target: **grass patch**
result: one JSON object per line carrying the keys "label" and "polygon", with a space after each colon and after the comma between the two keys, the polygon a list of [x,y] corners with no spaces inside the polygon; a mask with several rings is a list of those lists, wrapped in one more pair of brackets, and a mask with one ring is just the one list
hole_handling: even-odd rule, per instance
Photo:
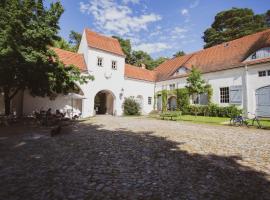
{"label": "grass patch", "polygon": [[[230,124],[230,118],[222,117],[218,117],[200,116],[187,115],[183,115],[176,118],[173,118],[177,121],[186,121],[194,123],[202,124],[224,125],[226,125]],[[270,130],[270,119],[260,119],[260,123],[264,130],[265,129]],[[161,119],[159,115],[151,115],[148,117],[159,119]],[[252,124],[252,120],[248,120],[250,127]],[[255,129],[257,127],[257,123],[255,122],[254,121],[254,125]],[[169,120],[169,117],[168,119],[165,120]]]}
{"label": "grass patch", "polygon": [[[270,119],[261,119],[259,120],[262,127],[266,129],[270,129]],[[248,124],[251,125],[252,125],[252,120],[248,120]],[[255,120],[254,125],[255,126],[257,126],[257,122]]]}
{"label": "grass patch", "polygon": [[178,121],[188,121],[198,123],[216,124],[218,125],[223,124],[229,123],[230,119],[229,118],[217,117],[200,116],[184,115],[181,116],[177,118]]}

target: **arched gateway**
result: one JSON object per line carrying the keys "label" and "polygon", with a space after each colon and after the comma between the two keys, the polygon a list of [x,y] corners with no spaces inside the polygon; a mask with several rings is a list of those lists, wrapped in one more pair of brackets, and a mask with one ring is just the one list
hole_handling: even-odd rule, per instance
{"label": "arched gateway", "polygon": [[97,93],[94,100],[94,109],[96,114],[107,114],[114,115],[115,103],[115,97],[113,93],[111,91],[107,90],[102,90]]}

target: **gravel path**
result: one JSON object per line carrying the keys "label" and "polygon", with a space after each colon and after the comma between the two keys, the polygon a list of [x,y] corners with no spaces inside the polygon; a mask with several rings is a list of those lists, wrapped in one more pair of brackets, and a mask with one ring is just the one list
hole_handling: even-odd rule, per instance
{"label": "gravel path", "polygon": [[39,200],[68,199],[72,200],[93,199],[151,199],[155,200],[164,199],[186,199],[190,200],[209,199],[257,199],[270,199],[270,132],[261,130],[229,127],[225,126],[215,126],[157,120],[144,118],[122,118],[106,116],[100,116],[73,126],[69,128],[64,128],[61,135],[51,138],[48,130],[29,127],[23,129],[19,127],[11,127],[7,129],[0,128],[0,199],[7,200],[25,199],[30,200],[35,199]]}

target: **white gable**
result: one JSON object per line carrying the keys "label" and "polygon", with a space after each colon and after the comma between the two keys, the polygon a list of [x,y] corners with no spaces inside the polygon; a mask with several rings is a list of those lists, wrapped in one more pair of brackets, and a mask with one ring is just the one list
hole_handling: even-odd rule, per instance
{"label": "white gable", "polygon": [[270,47],[266,47],[261,49],[260,49],[250,55],[245,61],[249,61],[257,59],[267,58],[270,57]]}
{"label": "white gable", "polygon": [[177,69],[173,75],[174,76],[183,75],[187,74],[188,69],[184,67],[181,67]]}

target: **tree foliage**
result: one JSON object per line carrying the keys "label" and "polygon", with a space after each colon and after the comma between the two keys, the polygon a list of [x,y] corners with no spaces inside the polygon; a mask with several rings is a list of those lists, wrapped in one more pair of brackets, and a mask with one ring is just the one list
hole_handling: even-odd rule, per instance
{"label": "tree foliage", "polygon": [[124,114],[127,115],[140,115],[140,109],[141,109],[139,104],[138,101],[137,103],[135,99],[131,98],[126,98],[124,101],[123,105],[124,109]]}
{"label": "tree foliage", "polygon": [[190,95],[195,94],[200,94],[206,92],[207,85],[206,84],[202,77],[201,73],[197,68],[193,66],[189,75],[187,79],[187,85],[186,87]]}
{"label": "tree foliage", "polygon": [[74,52],[77,52],[78,51],[82,36],[81,33],[79,33],[75,31],[72,30],[69,35],[69,45],[70,43],[73,47]]}
{"label": "tree foliage", "polygon": [[59,39],[58,40],[54,40],[53,45],[54,47],[69,51],[76,52],[77,52],[79,47],[82,36],[80,33],[73,31],[71,31],[69,35],[69,41],[67,41],[63,38],[59,37]]}
{"label": "tree foliage", "polygon": [[184,56],[185,54],[185,52],[183,51],[179,51],[177,52],[173,55],[174,59],[176,57]]}
{"label": "tree foliage", "polygon": [[28,89],[32,95],[43,96],[54,96],[60,93],[66,93],[71,90],[76,89],[76,81],[84,83],[93,77],[87,76],[83,76],[78,69],[73,66],[64,66],[59,60],[56,55],[48,46],[52,46],[54,41],[59,39],[57,35],[59,28],[58,23],[59,19],[63,12],[63,6],[58,2],[52,3],[47,10],[43,5],[43,0],[2,0],[0,3],[0,89],[4,94],[5,110],[5,114],[10,114],[10,103],[19,90]]}
{"label": "tree foliage", "polygon": [[156,58],[158,59],[153,59],[149,54],[143,51],[133,51],[132,48],[130,40],[126,39],[126,40],[117,36],[112,36],[118,40],[122,48],[124,53],[126,56],[126,63],[140,67],[142,65],[140,64],[145,64],[146,68],[150,70],[152,70],[162,63],[163,62],[169,58],[162,57]]}
{"label": "tree foliage", "polygon": [[229,41],[254,33],[261,31],[267,28],[270,24],[269,15],[270,17],[270,11],[264,14],[260,15],[256,15],[251,9],[245,8],[232,8],[232,9],[220,12],[215,16],[215,19],[211,27],[206,30],[203,37],[205,43],[206,43],[204,47],[206,48]]}

